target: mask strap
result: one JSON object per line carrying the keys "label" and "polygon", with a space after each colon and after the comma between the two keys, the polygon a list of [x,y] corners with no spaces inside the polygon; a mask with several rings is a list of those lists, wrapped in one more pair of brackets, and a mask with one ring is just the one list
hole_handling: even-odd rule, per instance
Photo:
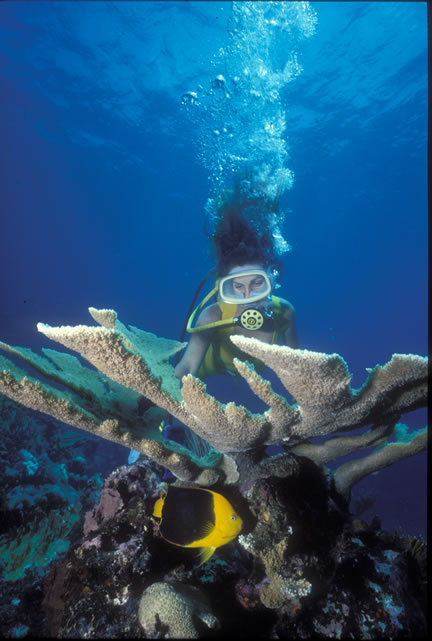
{"label": "mask strap", "polygon": [[198,331],[207,326],[195,328],[192,327],[193,322],[197,314],[212,297],[217,293],[218,288],[216,285],[204,298],[193,311],[190,315],[187,322],[186,329],[187,332],[192,333],[195,331]]}

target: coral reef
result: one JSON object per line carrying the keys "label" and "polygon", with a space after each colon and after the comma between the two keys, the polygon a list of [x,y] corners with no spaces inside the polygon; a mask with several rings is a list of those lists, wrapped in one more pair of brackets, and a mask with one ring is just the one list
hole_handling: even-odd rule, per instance
{"label": "coral reef", "polygon": [[[0,356],[0,391],[15,401],[144,454],[134,464],[116,469],[105,481],[98,504],[86,513],[82,539],[55,564],[43,581],[45,624],[40,629],[58,637],[172,638],[178,634],[275,638],[391,638],[424,636],[426,628],[425,583],[425,548],[422,542],[408,541],[382,532],[378,523],[367,525],[349,514],[350,488],[363,477],[426,448],[426,428],[415,432],[398,422],[402,414],[426,404],[428,359],[413,355],[395,355],[385,366],[372,368],[360,390],[351,389],[347,366],[340,356],[268,345],[254,339],[237,336],[231,338],[246,356],[256,357],[273,370],[297,403],[290,404],[246,361],[234,361],[239,373],[269,409],[262,414],[254,414],[232,402],[224,405],[208,394],[204,383],[190,375],[183,378],[181,390],[168,359],[183,346],[121,324],[113,310],[91,310],[91,314],[101,326],[51,327],[39,324],[40,331],[86,358],[98,371],[84,366],[76,357],[45,349],[43,357],[22,348],[1,345],[13,358],[20,357],[43,376],[43,381],[32,377],[10,360]],[[245,524],[240,538],[217,550],[213,558],[198,569],[188,551],[165,542],[151,516],[166,467],[177,477],[176,484],[209,486],[225,495]],[[170,413],[210,445],[204,455],[163,437],[159,424]],[[34,478],[42,470],[38,456],[25,445],[26,433],[15,450],[17,466],[23,478]],[[46,480],[23,496],[18,488],[7,495],[10,511],[39,504]],[[73,521],[74,512],[63,513],[74,500],[70,487],[65,493],[66,500],[52,516],[49,531],[67,537],[55,520]],[[76,456],[66,468],[59,458],[51,468],[55,477],[79,481],[81,460]],[[330,472],[325,464],[364,449],[369,453]],[[268,445],[278,445],[282,452],[271,457],[265,454]],[[156,405],[142,413],[142,395]],[[48,547],[46,553],[54,559],[56,547]]]}
{"label": "coral reef", "polygon": [[98,505],[88,516],[86,531],[82,542],[54,567],[44,582],[43,608],[49,623],[49,635],[62,638],[199,638],[203,637],[280,638],[423,638],[426,630],[426,590],[422,575],[423,552],[411,554],[420,547],[399,536],[382,532],[376,521],[370,526],[340,511],[332,499],[331,478],[307,459],[302,459],[295,475],[285,478],[258,479],[242,485],[235,506],[246,523],[244,535],[238,540],[218,549],[210,561],[197,568],[190,550],[171,546],[163,540],[150,516],[163,470],[143,456],[136,464],[119,468],[106,479],[104,488],[111,491],[102,495]]}
{"label": "coral reef", "polygon": [[68,538],[74,525],[80,520],[82,505],[78,502],[71,507],[63,510],[55,509],[50,509],[47,516],[43,510],[34,511],[33,520],[26,520],[25,527],[12,528],[4,535],[0,537],[0,566],[3,581],[16,581],[25,577],[28,567],[44,567],[60,557],[69,549],[69,542]]}
{"label": "coral reef", "polygon": [[1,483],[0,504],[0,578],[5,581],[18,581],[37,568],[45,568],[51,561],[63,556],[68,549],[71,540],[77,541],[78,526],[83,518],[83,510],[94,502],[102,485],[100,474],[91,474],[86,467],[86,457],[93,455],[97,447],[95,439],[83,438],[81,432],[63,429],[30,416],[8,399],[0,396],[0,477]]}
{"label": "coral reef", "polygon": [[41,583],[50,568],[81,540],[85,511],[91,509],[98,498],[103,484],[102,477],[126,457],[121,449],[93,436],[27,409],[0,395],[0,613],[0,636],[17,638],[28,635],[46,637],[46,620],[41,615],[42,590]]}
{"label": "coral reef", "polygon": [[[153,503],[159,493],[158,487],[163,470],[145,458],[140,465],[123,466],[114,471],[105,481],[99,502],[93,509],[87,512],[83,530],[84,536],[81,545],[69,554],[68,558],[58,564],[45,579],[45,595],[43,604],[52,636],[91,637],[104,637],[129,638],[143,636],[137,618],[137,591],[153,566],[151,555],[153,536],[153,524],[150,516]],[[94,611],[101,612],[98,617],[94,618]]]}
{"label": "coral reef", "polygon": [[[212,449],[208,455],[200,459],[180,444],[164,439],[159,429],[160,422],[180,407],[180,386],[168,359],[185,346],[177,341],[159,338],[152,334],[132,327],[128,329],[117,320],[112,328],[116,315],[113,310],[97,310],[89,308],[95,319],[108,325],[99,327],[78,326],[72,329],[72,343],[99,371],[84,367],[76,357],[44,348],[42,357],[26,348],[13,347],[0,342],[0,348],[22,359],[45,378],[60,384],[61,390],[48,383],[31,377],[22,369],[5,357],[0,356],[0,391],[10,398],[33,409],[45,412],[66,423],[143,453],[168,468],[177,476],[186,480],[193,479],[204,485],[212,485],[221,475],[230,476],[229,462],[225,463],[223,455]],[[141,415],[138,405],[142,394],[159,406],[151,407]],[[49,327],[39,323],[38,329],[49,334]],[[211,469],[220,463],[220,473]]]}
{"label": "coral reef", "polygon": [[[157,582],[150,585],[144,592],[139,605],[138,618],[148,638],[156,638],[160,635],[170,638],[200,638],[206,634],[205,628],[214,629],[219,628],[219,622],[212,612],[209,601],[198,588],[179,584],[172,584]],[[204,630],[198,630],[196,620],[202,621]]]}
{"label": "coral reef", "polygon": [[[221,481],[227,484],[246,482],[248,471],[261,465],[269,467],[262,454],[267,445],[282,444],[287,452],[285,459],[276,463],[280,475],[284,464],[290,474],[293,454],[309,457],[319,465],[373,445],[378,449],[353,463],[339,467],[335,474],[336,488],[348,500],[352,485],[365,476],[426,448],[426,428],[410,434],[402,443],[391,441],[397,434],[395,427],[402,414],[425,405],[427,396],[427,359],[416,355],[394,355],[389,363],[369,370],[368,378],[359,390],[352,389],[346,362],[336,354],[330,355],[267,344],[252,338],[233,336],[232,340],[245,354],[261,360],[276,373],[287,390],[297,401],[293,406],[271,389],[270,383],[257,374],[250,363],[235,360],[235,366],[256,395],[270,407],[264,414],[254,414],[232,402],[224,405],[206,393],[206,386],[191,374],[183,378],[181,391],[168,359],[184,345],[121,324],[114,311],[90,309],[90,313],[101,326],[52,327],[39,323],[37,328],[47,336],[78,352],[100,371],[95,372],[81,365],[75,357],[44,349],[45,358],[28,350],[0,344],[5,349],[23,358],[45,376],[65,384],[69,389],[61,392],[52,386],[33,379],[6,358],[1,358],[0,391],[17,401],[55,416],[66,422],[141,452],[167,468],[178,478],[209,486]],[[209,454],[200,458],[192,451],[172,441],[164,440],[156,426],[162,415],[153,416],[151,407],[140,420],[137,410],[138,395],[142,395],[189,427],[211,446]],[[353,430],[368,425],[372,427],[364,434],[332,437],[320,444],[310,443],[309,438]]]}

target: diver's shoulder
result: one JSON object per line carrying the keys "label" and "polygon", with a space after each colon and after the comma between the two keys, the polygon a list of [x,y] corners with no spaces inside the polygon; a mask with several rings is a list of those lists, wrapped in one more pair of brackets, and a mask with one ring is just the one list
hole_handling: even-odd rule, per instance
{"label": "diver's shoulder", "polygon": [[221,319],[221,311],[219,306],[216,302],[206,307],[202,310],[197,321],[197,325],[201,325],[210,323]]}
{"label": "diver's shoulder", "polygon": [[293,305],[286,299],[279,296],[278,297],[279,301],[281,310],[285,317],[290,318],[295,316],[295,309]]}

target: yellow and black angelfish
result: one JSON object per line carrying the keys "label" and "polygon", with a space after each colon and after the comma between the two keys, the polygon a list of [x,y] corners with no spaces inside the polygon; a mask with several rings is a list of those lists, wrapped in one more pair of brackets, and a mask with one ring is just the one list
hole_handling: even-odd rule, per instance
{"label": "yellow and black angelfish", "polygon": [[225,497],[213,491],[201,488],[185,488],[173,486],[169,486],[167,491],[162,491],[161,497],[155,503],[153,517],[159,521],[160,532],[164,539],[177,546],[188,548],[199,548],[200,566],[211,557],[217,548],[228,543],[238,536],[242,527],[242,520]]}

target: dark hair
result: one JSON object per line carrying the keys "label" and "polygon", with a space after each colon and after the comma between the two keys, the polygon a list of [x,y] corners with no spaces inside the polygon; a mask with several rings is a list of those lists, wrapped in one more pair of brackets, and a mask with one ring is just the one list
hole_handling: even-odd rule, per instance
{"label": "dark hair", "polygon": [[269,203],[261,199],[253,199],[242,195],[237,188],[231,192],[225,193],[219,201],[218,206],[218,221],[214,232],[211,238],[211,247],[218,275],[222,276],[227,274],[233,266],[256,263],[266,267],[277,262],[275,258],[271,233],[268,228],[261,228],[257,229],[250,219],[254,220],[253,212],[260,208],[270,209]]}

